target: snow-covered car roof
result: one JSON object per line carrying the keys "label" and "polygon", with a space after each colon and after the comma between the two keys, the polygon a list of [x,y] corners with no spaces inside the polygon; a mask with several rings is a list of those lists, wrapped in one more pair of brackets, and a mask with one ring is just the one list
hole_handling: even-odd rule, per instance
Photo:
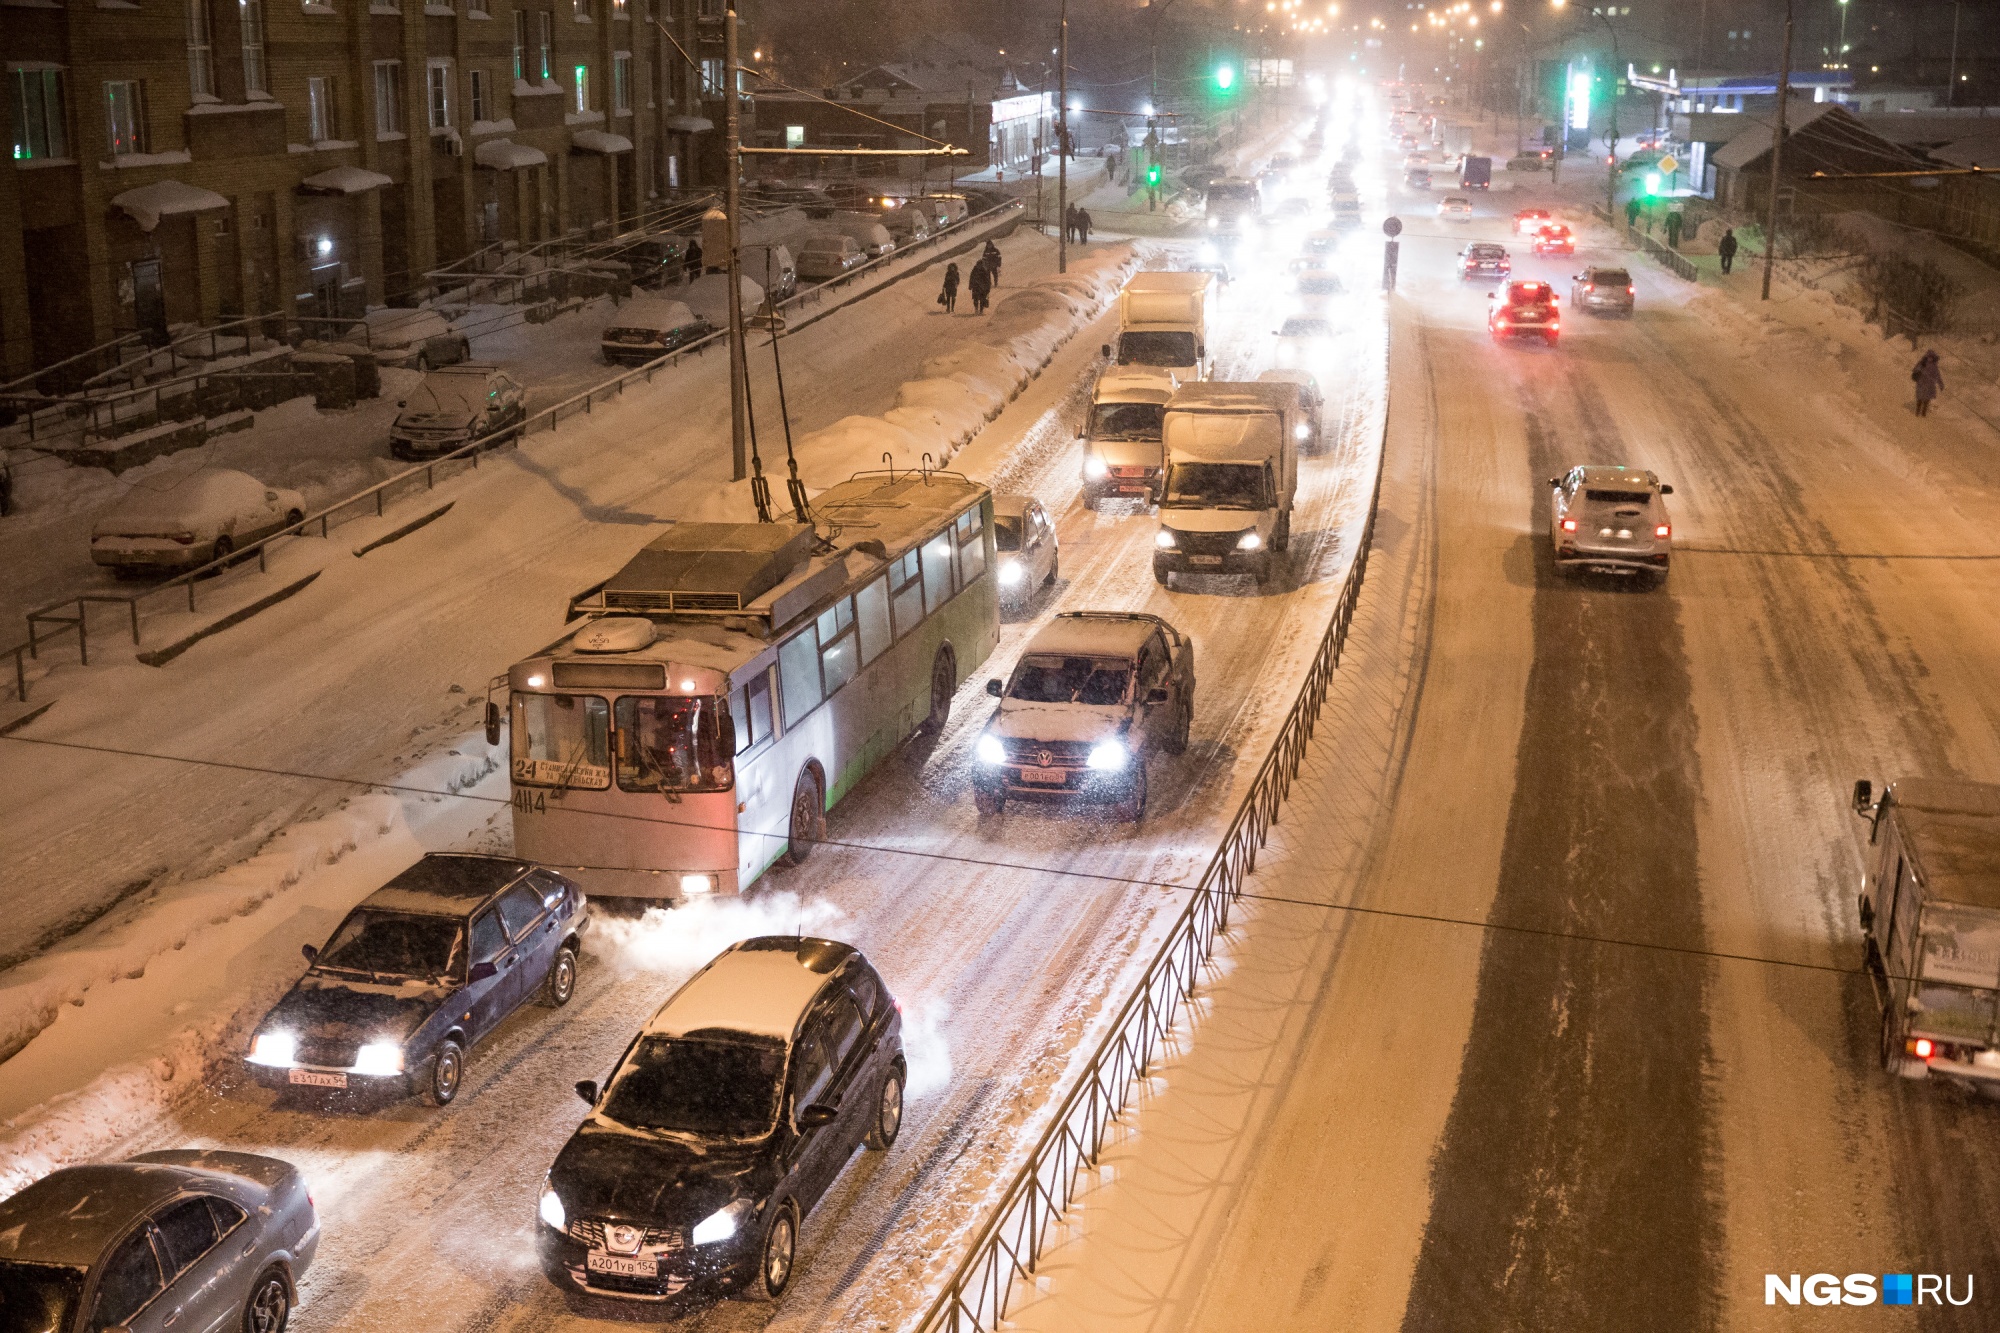
{"label": "snow-covered car roof", "polygon": [[130,1161],[69,1167],[52,1173],[0,1203],[0,1259],[84,1268],[97,1261],[104,1248],[139,1217],[191,1187],[213,1186],[213,1178],[207,1172],[161,1162]]}
{"label": "snow-covered car roof", "polygon": [[357,331],[365,328],[370,345],[376,348],[392,348],[405,347],[421,340],[448,335],[455,331],[452,325],[436,310],[389,308],[369,311],[355,327]]}
{"label": "snow-covered car roof", "polygon": [[1657,489],[1659,482],[1657,476],[1648,470],[1630,468],[1620,465],[1585,465],[1582,469],[1581,483],[1586,487],[1641,487]]}
{"label": "snow-covered car roof", "polygon": [[512,859],[474,855],[430,853],[362,900],[360,907],[419,915],[462,916],[476,909],[480,904],[533,869],[530,864]]}
{"label": "snow-covered car roof", "polygon": [[1044,656],[1092,656],[1136,658],[1140,649],[1163,622],[1148,616],[1065,613],[1055,617],[1033,637],[1023,651],[1023,657]]}
{"label": "snow-covered car roof", "polygon": [[[671,330],[686,327],[696,322],[698,317],[684,301],[658,297],[632,299],[613,313],[606,326],[606,330],[631,328]],[[726,301],[726,275],[722,296]]]}
{"label": "snow-covered car roof", "polygon": [[113,518],[191,519],[211,512],[227,516],[239,505],[261,500],[267,486],[245,472],[222,468],[199,468],[190,472],[170,474],[141,481],[100,515],[100,521]]}
{"label": "snow-covered car roof", "polygon": [[472,413],[483,410],[488,397],[491,378],[498,370],[489,364],[462,365],[450,369],[430,372],[406,398],[404,411],[416,414],[441,414]]}
{"label": "snow-covered car roof", "polygon": [[1168,367],[1129,366],[1107,368],[1100,375],[1094,395],[1096,401],[1165,403],[1180,386]]}
{"label": "snow-covered car roof", "polygon": [[742,942],[721,955],[690,980],[651,1017],[644,1030],[647,1034],[679,1037],[702,1031],[730,1032],[789,1041],[805,1011],[831,975],[855,950],[840,942],[804,937],[762,937]]}
{"label": "snow-covered car roof", "polygon": [[993,509],[996,519],[1001,518],[1022,519],[1025,515],[1029,504],[1036,503],[1032,497],[996,492],[993,496]]}
{"label": "snow-covered car roof", "polygon": [[[685,289],[685,305],[720,328],[729,323],[728,276],[724,273],[711,273],[698,278]],[[747,314],[756,310],[764,300],[764,291],[761,285],[748,277],[740,277],[742,309]]]}

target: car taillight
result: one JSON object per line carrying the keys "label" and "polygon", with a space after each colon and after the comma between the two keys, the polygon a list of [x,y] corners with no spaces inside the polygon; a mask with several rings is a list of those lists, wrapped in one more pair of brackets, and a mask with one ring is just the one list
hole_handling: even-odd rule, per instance
{"label": "car taillight", "polygon": [[1584,290],[1588,293],[1594,292],[1595,288],[1593,283],[1589,284],[1586,284]]}
{"label": "car taillight", "polygon": [[1635,286],[1628,286],[1627,289],[1628,296],[1637,294]]}
{"label": "car taillight", "polygon": [[1578,523],[1576,519],[1572,518],[1564,518],[1561,522],[1561,529],[1566,532],[1573,532],[1577,531]]}
{"label": "car taillight", "polygon": [[1671,529],[1670,524],[1657,524],[1654,531],[1656,539],[1666,539],[1670,537],[1671,533]]}
{"label": "car taillight", "polygon": [[1918,1038],[1911,1043],[1911,1050],[1917,1058],[1928,1060],[1933,1056],[1935,1050],[1932,1040],[1924,1038]]}

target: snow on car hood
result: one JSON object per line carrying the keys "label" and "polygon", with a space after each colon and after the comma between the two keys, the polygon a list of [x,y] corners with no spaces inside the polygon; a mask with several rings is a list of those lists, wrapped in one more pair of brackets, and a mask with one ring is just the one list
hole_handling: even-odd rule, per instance
{"label": "snow on car hood", "polygon": [[1111,467],[1137,466],[1160,468],[1163,463],[1163,445],[1158,439],[1123,438],[1116,436],[1093,437],[1089,442],[1089,450]]}
{"label": "snow on car hood", "polygon": [[768,1145],[763,1141],[702,1140],[629,1128],[596,1114],[584,1121],[558,1155],[549,1172],[549,1180],[569,1216],[640,1220],[666,1227],[690,1228],[739,1196],[756,1192],[743,1187]]}
{"label": "snow on car hood", "polygon": [[408,397],[398,420],[414,424],[468,424],[481,412],[488,387],[485,379],[464,375],[428,376]]}
{"label": "snow on car hood", "polygon": [[1197,533],[1239,532],[1255,528],[1268,511],[1244,509],[1208,509],[1163,507],[1159,515],[1161,526],[1173,531]]}
{"label": "snow on car hood", "polygon": [[281,1029],[332,1041],[404,1040],[451,997],[452,988],[418,980],[377,983],[357,978],[308,971],[266,1017],[261,1030]]}
{"label": "snow on car hood", "polygon": [[1094,742],[1119,733],[1129,718],[1129,709],[1123,705],[1050,704],[1003,699],[988,729],[989,733],[1005,739],[1035,741]]}

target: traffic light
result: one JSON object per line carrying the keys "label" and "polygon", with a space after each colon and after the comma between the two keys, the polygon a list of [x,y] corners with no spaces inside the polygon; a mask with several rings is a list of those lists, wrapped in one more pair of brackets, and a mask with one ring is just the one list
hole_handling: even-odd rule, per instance
{"label": "traffic light", "polygon": [[1218,91],[1226,93],[1231,91],[1235,83],[1236,73],[1233,66],[1225,63],[1217,68],[1214,78]]}
{"label": "traffic light", "polygon": [[1157,163],[1152,163],[1146,168],[1145,183],[1150,188],[1156,188],[1160,186],[1162,179],[1162,167]]}

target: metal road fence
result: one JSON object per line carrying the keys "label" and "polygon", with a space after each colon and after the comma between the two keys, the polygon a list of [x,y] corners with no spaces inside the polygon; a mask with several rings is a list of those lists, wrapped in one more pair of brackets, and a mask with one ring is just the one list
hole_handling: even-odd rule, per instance
{"label": "metal road fence", "polygon": [[1698,270],[1691,260],[1636,228],[1615,218],[1604,206],[1593,204],[1590,209],[1596,218],[1622,232],[1629,244],[1641,250],[1682,279],[1692,282],[1698,281]]}
{"label": "metal road fence", "polygon": [[[76,636],[80,663],[88,665],[88,608],[93,604],[125,605],[133,645],[141,643],[141,604],[184,590],[189,612],[197,610],[198,583],[255,556],[260,573],[266,568],[268,549],[276,542],[303,535],[315,525],[324,539],[338,523],[369,516],[383,517],[392,494],[436,487],[440,478],[479,464],[480,454],[539,431],[554,430],[562,420],[590,413],[594,404],[619,397],[626,386],[641,381],[722,343],[727,333],[718,331],[437,457],[410,468],[303,517],[301,522],[159,584],[127,593],[95,592],[71,596],[27,613],[28,640],[0,652],[13,658],[16,699],[28,701],[27,662],[40,658],[42,648],[72,631]],[[874,259],[833,279],[802,290],[777,306],[780,312],[797,309],[881,272],[883,267],[916,252],[971,245],[1013,221],[1022,208],[1017,201],[1008,201],[975,215],[924,242]]]}
{"label": "metal road fence", "polygon": [[1190,998],[1217,936],[1227,927],[1230,906],[1239,896],[1304,758],[1351,625],[1371,549],[1387,446],[1388,414],[1385,409],[1376,478],[1359,547],[1301,689],[1192,896],[1024,1164],[1015,1175],[974,1242],[918,1325],[919,1333],[995,1333],[1004,1326],[1015,1285],[1036,1272],[1048,1226],[1065,1212],[1074,1194],[1078,1172],[1096,1161],[1109,1127],[1125,1107],[1133,1082],[1145,1077],[1182,1004]]}

